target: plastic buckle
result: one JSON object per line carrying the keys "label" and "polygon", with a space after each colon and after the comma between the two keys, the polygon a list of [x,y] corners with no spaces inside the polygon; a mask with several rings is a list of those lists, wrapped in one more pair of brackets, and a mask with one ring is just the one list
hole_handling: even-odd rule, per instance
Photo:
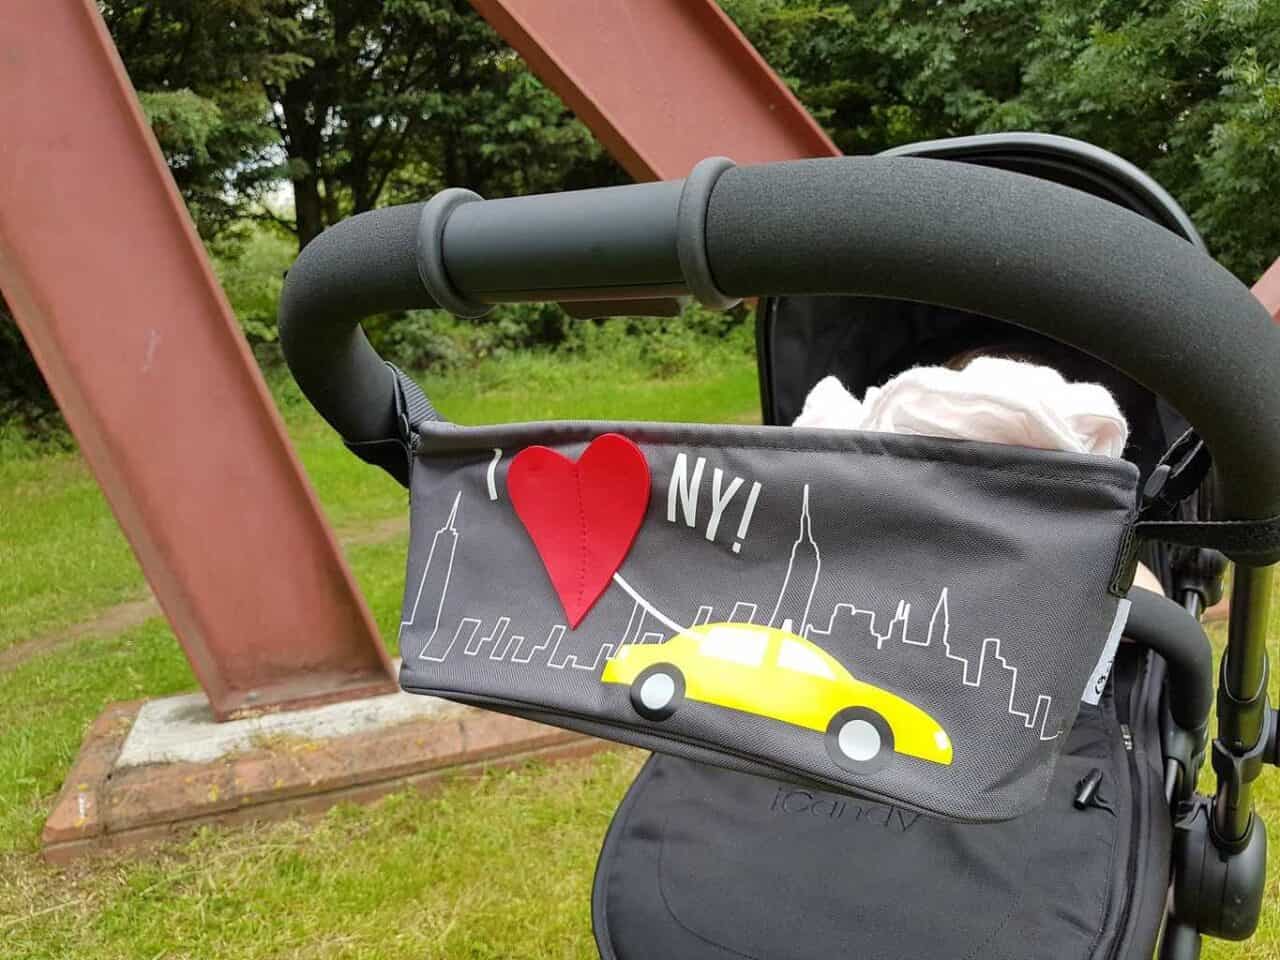
{"label": "plastic buckle", "polygon": [[1203,440],[1192,430],[1188,430],[1170,447],[1153,470],[1143,488],[1141,513],[1144,519],[1172,517],[1178,503],[1192,494],[1202,483],[1212,464],[1211,456]]}
{"label": "plastic buckle", "polygon": [[1150,505],[1160,498],[1172,472],[1171,466],[1166,463],[1160,463],[1155,467],[1144,485],[1142,493],[1142,504],[1144,510]]}

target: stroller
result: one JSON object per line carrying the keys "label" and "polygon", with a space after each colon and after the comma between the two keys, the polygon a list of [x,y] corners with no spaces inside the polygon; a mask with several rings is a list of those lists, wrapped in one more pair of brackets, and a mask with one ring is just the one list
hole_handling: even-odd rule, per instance
{"label": "stroller", "polygon": [[[1265,883],[1266,831],[1249,798],[1263,764],[1280,762],[1265,645],[1280,525],[1280,334],[1247,290],[1210,260],[1189,218],[1156,183],[1114,155],[1066,138],[1012,133],[909,145],[884,156],[735,167],[725,159],[703,160],[686,180],[487,202],[464,190],[351,218],[311,243],[288,275],[279,317],[285,357],[305,394],[358,455],[410,486],[413,521],[401,646],[403,687],[655,749],[615,814],[597,866],[591,913],[601,957],[782,960],[829,958],[1196,958],[1203,936],[1246,939],[1258,925]],[[369,314],[435,305],[471,317],[502,301],[557,300],[579,315],[665,315],[689,295],[716,309],[755,295],[763,427],[573,422],[465,428],[443,423],[418,386],[370,349],[357,322]],[[1108,385],[1132,425],[1127,461],[951,440],[787,428],[814,382],[835,373],[855,394],[915,364],[939,362],[976,346],[1036,353],[1071,378]],[[1227,559],[1235,561],[1228,645],[1216,687],[1218,726],[1211,743],[1212,655],[1198,616],[1220,598]],[[1167,598],[1130,586],[1139,555],[1160,576]],[[1195,792],[1207,756],[1218,782],[1212,798]]]}

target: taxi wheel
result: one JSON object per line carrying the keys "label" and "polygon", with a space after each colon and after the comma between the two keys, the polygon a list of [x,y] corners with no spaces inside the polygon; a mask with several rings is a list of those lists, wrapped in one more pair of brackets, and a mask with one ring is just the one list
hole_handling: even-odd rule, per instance
{"label": "taxi wheel", "polygon": [[825,739],[828,752],[832,760],[843,769],[860,774],[869,774],[884,768],[893,757],[894,741],[892,729],[881,715],[866,707],[850,707],[837,712],[828,725]]}
{"label": "taxi wheel", "polygon": [[660,722],[670,717],[684,700],[685,682],[683,674],[678,667],[665,663],[657,663],[643,670],[631,685],[630,694],[631,703],[636,712],[648,720]]}

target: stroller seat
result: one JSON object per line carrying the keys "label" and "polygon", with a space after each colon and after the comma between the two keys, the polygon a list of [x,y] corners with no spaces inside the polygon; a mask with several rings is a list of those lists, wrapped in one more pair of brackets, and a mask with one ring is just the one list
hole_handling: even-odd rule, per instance
{"label": "stroller seat", "polygon": [[596,873],[592,921],[604,960],[646,960],[655,956],[683,960],[788,960],[962,958],[989,960],[1080,960],[1152,956],[1167,883],[1170,828],[1161,786],[1159,748],[1148,713],[1121,721],[1147,671],[1145,656],[1126,656],[1116,694],[1082,710],[1067,740],[1047,801],[1030,815],[1002,823],[967,825],[933,819],[896,807],[663,756],[651,757],[630,789],[611,826]]}

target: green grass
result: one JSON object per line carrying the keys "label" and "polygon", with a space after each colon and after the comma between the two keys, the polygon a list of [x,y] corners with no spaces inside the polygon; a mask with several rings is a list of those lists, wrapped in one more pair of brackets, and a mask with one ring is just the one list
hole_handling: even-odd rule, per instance
{"label": "green grass", "polygon": [[[35,855],[39,830],[88,726],[108,702],[191,690],[195,679],[165,621],[155,619],[133,629],[37,653],[0,673],[0,956],[7,958],[262,957],[592,957],[588,896],[594,858],[609,818],[640,760],[636,752],[620,752],[554,768],[530,767],[451,785],[429,798],[406,792],[368,808],[340,807],[320,820],[205,833],[145,857],[97,859],[62,870],[46,866]],[[75,623],[121,600],[144,595],[142,576],[91,476],[75,454],[38,454],[4,445],[0,468],[0,649]],[[540,354],[496,360],[425,381],[429,392],[444,414],[462,424],[562,417],[743,421],[757,416],[755,369],[738,344],[714,345],[664,379],[607,351],[581,357]],[[390,480],[350,456],[286,378],[271,383],[290,434],[331,521],[348,534],[405,513],[405,493]],[[350,547],[346,552],[387,644],[393,648],[404,577],[405,535],[395,532],[387,540]]]}
{"label": "green grass", "polygon": [[358,584],[371,609],[380,632],[393,656],[398,654],[397,638],[404,587],[408,542],[407,533],[381,543],[365,545],[348,549],[346,553],[355,573]]}
{"label": "green grass", "polygon": [[[102,858],[55,870],[34,855],[38,831],[88,725],[108,702],[189,690],[195,681],[165,622],[156,619],[137,628],[42,653],[0,675],[0,956],[22,960],[65,958],[248,958],[595,958],[589,924],[589,893],[596,854],[609,818],[639,763],[639,753],[621,751],[554,767],[532,766],[448,785],[429,797],[403,792],[370,807],[341,806],[320,819],[204,833],[145,856]],[[0,458],[0,648],[77,620],[142,590],[141,577],[91,478],[73,454]],[[718,347],[664,381],[617,357],[561,358],[538,355],[495,361],[424,382],[442,412],[461,423],[564,417],[738,421],[752,419],[756,409],[754,370],[742,352]],[[272,390],[327,513],[341,529],[351,533],[404,511],[404,491],[348,454],[287,381],[277,379]],[[393,644],[404,574],[405,536],[348,548],[348,557],[388,644]],[[1274,960],[1280,956],[1280,856],[1272,856],[1266,910],[1258,936],[1246,944],[1205,943],[1206,960]],[[1280,825],[1280,775],[1268,770],[1255,791],[1260,814]],[[1272,679],[1273,701],[1280,701],[1279,674]]]}
{"label": "green grass", "polygon": [[[195,689],[196,683],[181,649],[165,621],[156,618],[139,627],[112,636],[89,639],[28,660],[7,671],[0,671],[0,851],[33,851],[51,799],[57,792],[91,721],[111,702],[164,695]],[[347,553],[388,645],[393,647],[403,585],[406,538],[399,536],[385,543],[355,547]]]}
{"label": "green grass", "polygon": [[105,606],[141,595],[143,587],[137,564],[101,494],[79,457],[72,453],[34,458],[0,460],[0,649],[76,621]]}
{"label": "green grass", "polygon": [[38,867],[25,858],[0,856],[0,935],[11,960],[174,958],[368,958],[372,960],[497,960],[501,958],[594,958],[588,912],[594,861],[610,817],[640,761],[636,751],[616,751],[584,761],[489,774],[479,782],[456,782],[428,798],[404,791],[368,808],[343,805],[316,822],[293,822],[227,832],[208,830],[187,844],[145,859],[110,860],[59,871]]}
{"label": "green grass", "polygon": [[190,690],[195,684],[189,667],[171,632],[163,621],[156,620],[113,637],[93,640],[24,662],[12,670],[0,674],[0,849],[33,850],[50,798],[56,793],[89,725],[107,703]]}
{"label": "green grass", "polygon": [[[146,595],[142,574],[96,483],[76,453],[0,458],[0,648],[66,627],[111,604]],[[717,345],[686,370],[661,380],[607,355],[590,359],[538,353],[489,362],[423,381],[441,411],[455,421],[468,424],[523,419],[590,418],[700,420],[712,422],[750,417],[757,408],[754,368],[742,350]],[[295,446],[331,520],[341,531],[355,531],[375,521],[405,513],[405,492],[380,471],[368,467],[350,455],[283,374],[273,378],[273,389]]]}

